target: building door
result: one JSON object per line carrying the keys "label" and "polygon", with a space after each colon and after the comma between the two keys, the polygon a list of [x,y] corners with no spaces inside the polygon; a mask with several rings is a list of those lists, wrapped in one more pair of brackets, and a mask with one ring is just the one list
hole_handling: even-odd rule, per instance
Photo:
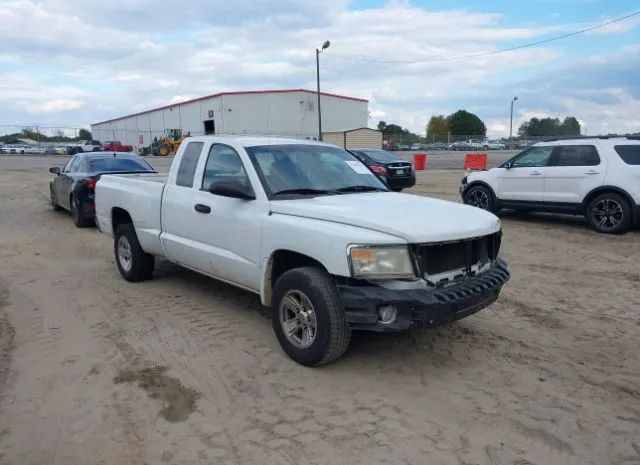
{"label": "building door", "polygon": [[207,121],[203,121],[204,125],[204,134],[207,135],[215,134],[215,124],[214,120],[205,120]]}

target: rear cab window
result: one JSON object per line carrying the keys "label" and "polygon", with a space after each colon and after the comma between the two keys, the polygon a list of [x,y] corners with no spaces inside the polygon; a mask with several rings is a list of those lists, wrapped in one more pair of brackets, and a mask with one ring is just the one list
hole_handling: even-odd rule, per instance
{"label": "rear cab window", "polygon": [[189,142],[183,154],[176,177],[176,185],[189,188],[193,187],[195,173],[204,144],[203,142]]}
{"label": "rear cab window", "polygon": [[628,165],[640,166],[640,144],[630,145],[618,145],[614,146],[615,151],[622,160],[622,161]]}

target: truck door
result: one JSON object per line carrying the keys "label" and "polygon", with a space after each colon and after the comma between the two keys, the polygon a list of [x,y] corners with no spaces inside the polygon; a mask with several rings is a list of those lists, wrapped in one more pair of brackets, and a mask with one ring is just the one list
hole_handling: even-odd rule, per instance
{"label": "truck door", "polygon": [[[211,194],[209,190],[211,183],[221,180],[235,181],[252,189],[245,165],[240,156],[232,147],[215,143],[207,153],[200,154],[203,148],[203,142],[190,142],[185,151],[180,165],[175,184],[171,183],[166,187],[163,202],[163,238],[167,255],[171,260],[204,273],[254,290],[259,291],[259,268],[261,225],[268,212],[268,204],[266,199],[247,200]],[[193,158],[198,158],[197,168],[192,168]],[[192,148],[190,144],[200,144]],[[197,157],[192,154],[197,152]]]}

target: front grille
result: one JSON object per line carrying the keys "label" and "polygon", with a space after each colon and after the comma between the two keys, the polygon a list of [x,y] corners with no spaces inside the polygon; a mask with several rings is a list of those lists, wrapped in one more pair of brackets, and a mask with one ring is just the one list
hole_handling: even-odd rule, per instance
{"label": "front grille", "polygon": [[[500,248],[501,231],[487,236],[459,241],[436,244],[419,244],[414,247],[414,252],[421,275],[431,282],[431,277],[435,278],[434,284],[441,284],[467,276],[473,276],[484,267],[495,262]],[[444,274],[450,275],[439,280],[437,276]]]}

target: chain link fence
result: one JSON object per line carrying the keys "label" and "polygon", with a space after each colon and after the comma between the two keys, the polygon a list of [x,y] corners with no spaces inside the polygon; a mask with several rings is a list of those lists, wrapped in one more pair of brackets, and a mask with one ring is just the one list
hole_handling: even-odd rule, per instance
{"label": "chain link fence", "polygon": [[576,136],[517,136],[509,138],[501,135],[489,135],[485,136],[471,135],[430,135],[426,137],[418,137],[412,134],[384,134],[383,138],[384,142],[384,147],[389,150],[411,150],[448,151],[476,151],[480,150],[484,151],[497,150],[522,150],[538,142],[544,141],[555,138],[570,138]]}

